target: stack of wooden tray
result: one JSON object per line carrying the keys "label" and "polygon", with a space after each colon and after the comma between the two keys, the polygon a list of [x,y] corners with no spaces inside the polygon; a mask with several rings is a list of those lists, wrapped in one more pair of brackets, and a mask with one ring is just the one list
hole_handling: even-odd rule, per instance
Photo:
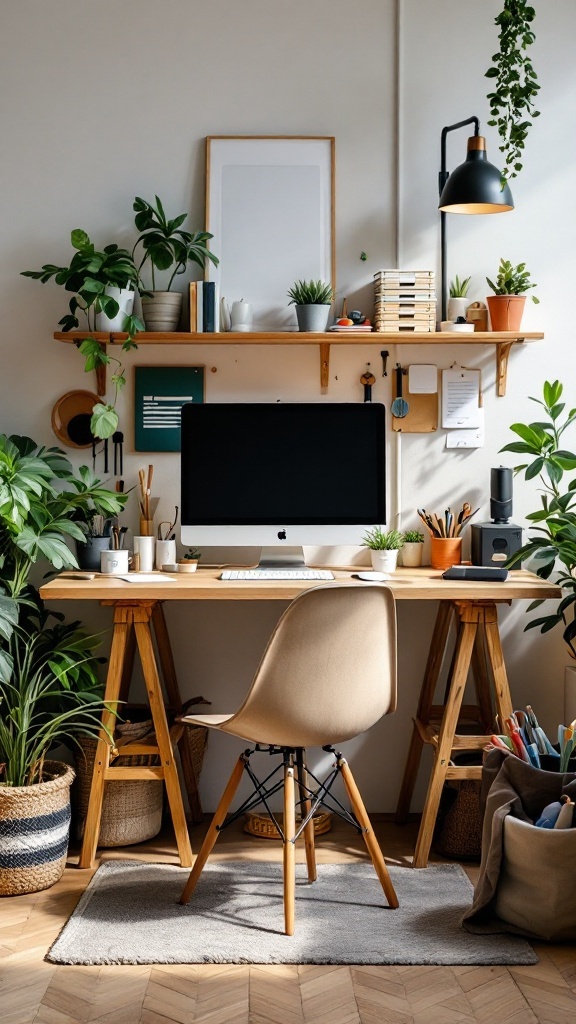
{"label": "stack of wooden tray", "polygon": [[374,275],[375,301],[374,330],[382,332],[411,331],[433,332],[436,328],[436,297],[434,272],[425,270],[403,271],[396,269],[378,270]]}

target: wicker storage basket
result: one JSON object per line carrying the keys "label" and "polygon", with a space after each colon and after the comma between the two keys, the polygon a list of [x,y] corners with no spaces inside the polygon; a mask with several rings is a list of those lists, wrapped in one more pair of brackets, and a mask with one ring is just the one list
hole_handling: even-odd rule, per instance
{"label": "wicker storage basket", "polygon": [[[114,847],[140,843],[157,835],[161,828],[163,801],[163,781],[154,780],[119,780],[105,785],[102,813],[98,845],[104,847]],[[88,806],[97,740],[90,737],[81,737],[82,754],[77,755],[77,779],[73,794],[75,817],[74,833],[77,840],[82,840]],[[125,738],[142,739],[151,732],[153,723],[149,720],[144,722],[124,723],[118,727],[117,732]],[[118,756],[112,763],[116,766],[150,766],[160,763],[156,754]]]}
{"label": "wicker storage basket", "polygon": [[65,866],[68,847],[70,819],[70,786],[74,778],[74,773],[70,766],[59,762],[46,761],[44,767],[46,781],[25,787],[0,786],[0,896],[13,895],[36,892],[48,888],[60,879]]}
{"label": "wicker storage basket", "polygon": [[[276,839],[280,838],[276,825],[268,815],[261,815],[251,812],[247,812],[243,830],[250,834],[261,838]],[[332,816],[331,812],[323,811],[315,814],[313,819],[315,835],[323,834],[331,829],[331,820]],[[298,814],[296,818],[297,829],[302,821]],[[276,817],[282,825],[282,814],[278,814]]]}

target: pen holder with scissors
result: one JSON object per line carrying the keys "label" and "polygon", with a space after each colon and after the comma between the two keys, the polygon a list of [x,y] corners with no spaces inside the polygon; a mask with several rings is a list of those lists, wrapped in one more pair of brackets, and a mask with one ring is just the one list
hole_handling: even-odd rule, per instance
{"label": "pen holder with scissors", "polygon": [[431,566],[436,569],[445,570],[454,565],[460,564],[462,553],[462,537],[446,538],[431,536],[430,541],[430,552]]}

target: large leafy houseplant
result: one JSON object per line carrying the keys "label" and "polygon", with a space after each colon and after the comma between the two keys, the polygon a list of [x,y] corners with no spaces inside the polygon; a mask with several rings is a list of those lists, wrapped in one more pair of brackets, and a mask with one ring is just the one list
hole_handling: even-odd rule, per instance
{"label": "large leafy houseplant", "polygon": [[[576,475],[567,481],[564,475],[576,471],[576,453],[563,447],[563,435],[576,421],[576,408],[570,408],[562,401],[563,385],[558,381],[544,383],[542,400],[531,398],[544,409],[545,418],[527,424],[513,423],[511,429],[520,439],[506,445],[502,450],[526,455],[529,460],[514,468],[516,473],[523,472],[526,480],[538,479],[540,486],[541,507],[527,516],[535,533],[527,542],[507,563],[511,566],[529,557],[533,557],[537,574],[547,580],[556,570],[556,581],[564,592],[555,610],[549,614],[532,620],[525,629],[539,627],[543,634],[558,625],[563,625],[563,636],[572,659],[576,656]],[[535,601],[528,607],[530,611],[541,605],[543,601]]]}
{"label": "large leafy houseplant", "polygon": [[[73,741],[76,734],[97,735],[103,706],[93,650],[98,640],[79,631],[77,622],[65,625],[60,614],[46,612],[37,591],[29,583],[33,565],[43,557],[55,568],[75,567],[77,563],[65,540],[70,537],[82,541],[85,535],[76,517],[90,517],[94,506],[116,515],[122,508],[126,497],[108,491],[81,469],[77,478],[69,462],[59,449],[38,447],[29,437],[0,435],[0,763],[3,767],[0,783],[17,786],[41,782],[45,754],[58,742]],[[57,624],[49,625],[51,615]]]}
{"label": "large leafy houseplant", "polygon": [[[94,406],[91,422],[91,429],[94,437],[109,438],[118,426],[118,417],[115,408],[118,394],[126,382],[123,369],[119,360],[108,355],[97,340],[89,335],[95,331],[95,315],[102,312],[112,319],[119,313],[119,302],[107,293],[107,287],[138,290],[140,283],[139,275],[131,253],[115,244],[108,245],[98,252],[86,232],[80,229],[71,231],[71,243],[75,252],[68,266],[45,264],[39,271],[23,271],[22,275],[45,283],[51,280],[73,294],[69,302],[69,312],[58,322],[64,333],[81,327],[79,313],[84,315],[89,334],[78,347],[84,356],[86,372],[112,361],[118,366],[111,378],[114,389],[114,400],[112,404],[99,403]],[[138,316],[131,314],[125,316],[121,329],[129,335],[121,346],[124,351],[137,347],[134,340],[137,333],[145,327]]]}
{"label": "large leafy houseplant", "polygon": [[502,185],[521,171],[525,142],[532,123],[530,119],[540,115],[534,106],[540,87],[531,60],[529,49],[535,39],[533,28],[535,10],[528,0],[504,0],[503,9],[494,20],[499,29],[499,49],[492,57],[492,65],[485,74],[493,83],[493,90],[487,94],[490,105],[491,120],[487,124],[497,127],[501,140],[500,151],[506,155],[502,174]]}

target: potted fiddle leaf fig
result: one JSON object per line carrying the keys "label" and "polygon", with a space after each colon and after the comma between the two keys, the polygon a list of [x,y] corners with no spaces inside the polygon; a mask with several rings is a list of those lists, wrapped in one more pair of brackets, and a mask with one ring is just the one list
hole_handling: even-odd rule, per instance
{"label": "potted fiddle leaf fig", "polygon": [[24,271],[22,275],[45,283],[51,280],[73,294],[69,302],[69,312],[58,322],[64,332],[82,328],[78,314],[82,314],[88,329],[86,337],[78,347],[85,360],[85,370],[89,371],[113,361],[118,367],[111,378],[114,389],[114,401],[108,404],[100,402],[94,406],[91,421],[91,432],[95,437],[108,438],[118,429],[118,417],[115,408],[119,391],[125,386],[124,372],[118,359],[109,356],[91,334],[98,330],[116,330],[124,332],[128,335],[121,348],[126,351],[137,347],[133,338],[144,328],[142,321],[132,313],[133,292],[139,287],[139,276],[131,252],[114,244],[108,245],[101,251],[97,250],[85,231],[76,229],[71,232],[71,244],[75,252],[68,266],[45,264],[39,271]]}
{"label": "potted fiddle leaf fig", "polygon": [[[133,204],[136,228],[140,233],[132,253],[133,258],[138,246],[144,251],[138,267],[138,274],[149,264],[151,275],[151,290],[142,291],[142,307],[147,330],[161,332],[176,331],[179,322],[182,302],[182,294],[171,290],[176,278],[184,273],[191,262],[203,269],[207,260],[218,266],[218,259],[208,248],[207,242],[214,236],[208,232],[200,231],[192,233],[181,228],[188,215],[184,213],[168,220],[159,197],[155,196],[155,205],[137,196]],[[156,271],[170,272],[165,291],[156,289]]]}
{"label": "potted fiddle leaf fig", "polygon": [[[510,427],[519,439],[504,446],[501,450],[522,454],[526,461],[514,468],[516,473],[523,472],[525,480],[537,480],[542,505],[527,516],[533,531],[526,544],[510,558],[507,564],[511,566],[532,557],[535,572],[546,580],[554,574],[556,583],[562,588],[563,594],[555,610],[530,622],[525,629],[540,627],[540,632],[546,632],[560,625],[570,658],[576,659],[576,453],[565,448],[564,434],[576,424],[576,407],[569,408],[563,400],[563,385],[558,381],[544,383],[542,399],[532,399],[544,409],[543,418],[527,424],[515,423]],[[527,610],[533,610],[544,602],[535,600]],[[570,479],[565,479],[565,474],[571,474]]]}
{"label": "potted fiddle leaf fig", "polygon": [[289,304],[294,304],[300,332],[324,332],[327,326],[330,307],[333,297],[333,291],[331,285],[321,280],[311,280],[307,281],[299,280],[288,290]]}

